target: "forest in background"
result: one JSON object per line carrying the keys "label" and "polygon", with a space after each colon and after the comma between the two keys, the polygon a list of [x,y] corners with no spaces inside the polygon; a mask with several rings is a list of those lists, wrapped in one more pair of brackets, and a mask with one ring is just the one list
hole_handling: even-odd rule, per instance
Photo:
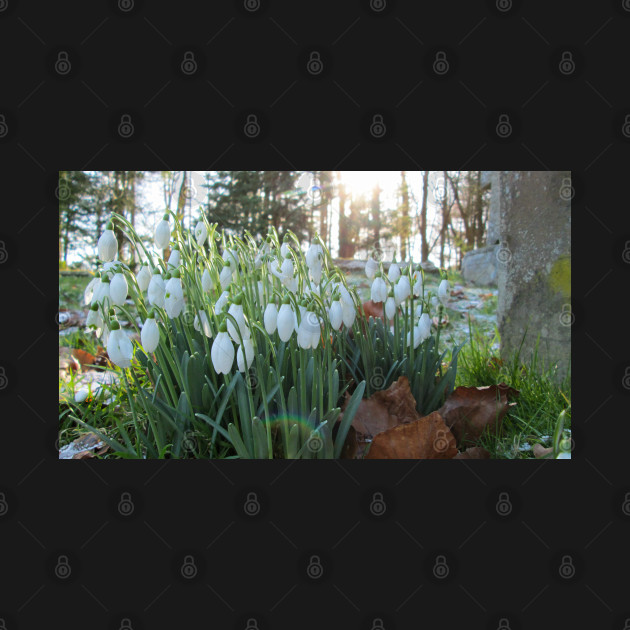
{"label": "forest in background", "polygon": [[[263,238],[271,225],[281,234],[291,229],[306,244],[317,233],[340,258],[365,258],[375,251],[386,258],[404,261],[411,257],[414,242],[418,243],[421,262],[431,260],[441,267],[459,268],[465,252],[484,245],[490,193],[482,184],[482,171],[398,171],[395,195],[385,195],[376,180],[370,191],[352,189],[344,179],[342,171],[60,171],[57,193],[59,200],[59,268],[93,267],[95,246],[112,211],[125,216],[150,246],[154,227],[165,209],[177,214],[187,227],[193,227],[203,213],[221,228],[237,235],[247,231],[257,239]],[[118,233],[119,259],[135,264],[135,253],[123,234]],[[149,188],[153,195],[153,209],[146,202]],[[156,202],[156,190],[162,191]]]}

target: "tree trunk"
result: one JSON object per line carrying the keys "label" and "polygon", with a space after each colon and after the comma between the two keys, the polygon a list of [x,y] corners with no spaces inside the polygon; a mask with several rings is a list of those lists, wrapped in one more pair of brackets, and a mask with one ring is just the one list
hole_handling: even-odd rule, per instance
{"label": "tree trunk", "polygon": [[427,213],[428,193],[429,171],[423,171],[423,194],[420,218],[421,253],[421,261],[424,262],[428,261],[429,249],[427,239]]}
{"label": "tree trunk", "polygon": [[448,225],[448,196],[446,184],[447,180],[447,171],[443,171],[443,175],[445,184],[444,194],[442,202],[442,222],[440,234],[440,268],[444,268],[444,254]]}
{"label": "tree trunk", "polygon": [[406,179],[406,172],[401,170],[401,197],[402,195],[400,234],[401,244],[401,260],[404,261],[407,259],[407,252],[409,233],[409,194]]}
{"label": "tree trunk", "polygon": [[380,249],[380,230],[381,226],[380,207],[380,194],[381,190],[378,184],[374,187],[372,195],[371,214],[373,229],[373,247]]}

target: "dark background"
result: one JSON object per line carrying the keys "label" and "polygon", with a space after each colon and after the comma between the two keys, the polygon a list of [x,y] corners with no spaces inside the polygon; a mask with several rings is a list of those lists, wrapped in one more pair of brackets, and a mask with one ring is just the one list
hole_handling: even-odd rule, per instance
{"label": "dark background", "polygon": [[[467,1],[458,3],[289,1],[231,2],[47,2],[0,0],[0,308],[0,472],[0,628],[260,628],[489,628],[623,628],[630,613],[628,582],[630,516],[622,510],[630,488],[627,372],[630,368],[626,300],[630,263],[627,187],[630,147],[629,35],[630,2]],[[58,462],[55,442],[57,430],[54,348],[57,344],[56,181],[58,169],[184,168],[363,169],[573,169],[573,457],[566,463],[532,462]],[[378,517],[368,510],[374,492],[381,492],[387,509]],[[504,517],[495,509],[500,492],[507,492],[513,508]],[[254,491],[261,510],[248,517],[242,505]],[[243,132],[252,113],[260,128],[254,139]],[[497,124],[506,114],[512,128],[507,138],[497,133]],[[439,554],[449,571],[438,580],[433,570]],[[118,509],[123,491],[131,494],[132,512]],[[312,556],[318,556],[321,577],[309,578]],[[375,114],[386,128],[370,134]],[[558,571],[568,555],[572,571]]]}

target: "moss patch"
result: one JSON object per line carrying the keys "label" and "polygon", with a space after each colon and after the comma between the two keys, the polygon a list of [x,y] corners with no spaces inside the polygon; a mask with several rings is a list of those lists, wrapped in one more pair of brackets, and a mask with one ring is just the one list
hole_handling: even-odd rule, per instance
{"label": "moss patch", "polygon": [[559,293],[565,298],[569,299],[571,296],[571,264],[570,257],[565,256],[558,259],[553,265],[549,277],[549,285],[553,293]]}

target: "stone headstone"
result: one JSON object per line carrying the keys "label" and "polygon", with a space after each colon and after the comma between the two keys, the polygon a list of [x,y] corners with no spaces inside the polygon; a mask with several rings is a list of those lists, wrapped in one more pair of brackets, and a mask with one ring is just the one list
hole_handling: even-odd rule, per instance
{"label": "stone headstone", "polygon": [[497,262],[496,255],[498,246],[494,245],[483,248],[476,249],[466,253],[462,261],[462,274],[465,280],[474,284],[484,286],[497,286]]}
{"label": "stone headstone", "polygon": [[501,353],[503,358],[509,358],[521,346],[521,357],[525,362],[531,358],[539,335],[538,356],[546,366],[556,365],[559,379],[566,375],[570,366],[571,290],[571,212],[570,199],[562,195],[563,179],[570,178],[570,171],[501,171],[499,177],[500,199],[500,244],[497,254],[499,291],[497,313],[497,321],[501,338]]}

